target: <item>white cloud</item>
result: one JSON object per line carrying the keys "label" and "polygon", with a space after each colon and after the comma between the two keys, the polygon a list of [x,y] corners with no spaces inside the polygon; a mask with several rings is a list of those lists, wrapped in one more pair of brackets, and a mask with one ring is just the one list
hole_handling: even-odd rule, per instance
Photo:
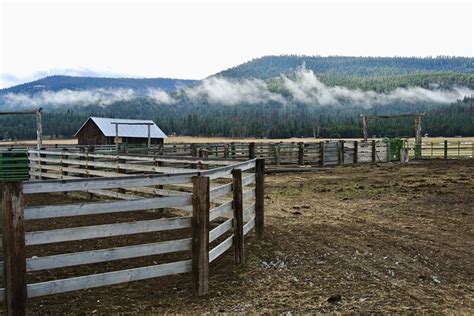
{"label": "white cloud", "polygon": [[184,94],[189,98],[195,101],[202,99],[214,104],[231,105],[236,105],[244,103],[250,104],[265,103],[270,101],[284,103],[286,102],[282,95],[269,91],[267,84],[263,81],[257,79],[231,80],[220,77],[212,77],[202,81],[197,85],[192,87],[181,89],[180,92]]}
{"label": "white cloud", "polygon": [[149,88],[146,95],[157,103],[164,104],[172,104],[176,103],[176,100],[168,93],[163,90],[159,89]]}
{"label": "white cloud", "polygon": [[131,89],[99,89],[75,91],[75,90],[64,89],[59,91],[43,91],[32,95],[21,93],[8,93],[3,96],[3,100],[6,105],[12,107],[39,107],[49,105],[56,107],[67,105],[84,105],[97,104],[103,106],[105,106],[118,101],[125,101],[130,100],[136,97],[135,92]]}

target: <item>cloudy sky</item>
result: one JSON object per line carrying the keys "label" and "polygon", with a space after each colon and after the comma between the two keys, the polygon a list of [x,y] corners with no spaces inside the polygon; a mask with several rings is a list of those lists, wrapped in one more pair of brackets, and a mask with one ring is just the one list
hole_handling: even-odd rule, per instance
{"label": "cloudy sky", "polygon": [[55,1],[33,0],[1,0],[1,50],[0,87],[5,87],[53,74],[181,78],[200,79],[224,69],[263,55],[276,54],[377,56],[426,56],[449,55],[474,57],[473,1],[460,0],[338,1],[244,0],[240,1],[162,0],[67,0]]}

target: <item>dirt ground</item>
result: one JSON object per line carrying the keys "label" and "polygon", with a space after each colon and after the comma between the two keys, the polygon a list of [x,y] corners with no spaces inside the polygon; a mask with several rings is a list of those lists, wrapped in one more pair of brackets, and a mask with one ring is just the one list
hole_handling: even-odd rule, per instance
{"label": "dirt ground", "polygon": [[[406,165],[392,164],[348,166],[324,169],[309,173],[271,175],[266,178],[266,204],[265,241],[256,241],[251,234],[246,240],[246,264],[240,266],[234,265],[232,249],[210,265],[210,295],[200,298],[192,296],[190,275],[188,274],[30,299],[28,313],[131,313],[249,312],[294,313],[336,312],[375,313],[381,312],[416,313],[474,314],[474,160],[452,161],[415,162]],[[53,271],[47,271],[34,278],[65,277]],[[146,259],[135,259],[134,265],[142,265]],[[111,264],[108,268],[122,268],[120,262]],[[143,215],[142,220],[151,215]],[[165,259],[177,259],[170,256]]]}

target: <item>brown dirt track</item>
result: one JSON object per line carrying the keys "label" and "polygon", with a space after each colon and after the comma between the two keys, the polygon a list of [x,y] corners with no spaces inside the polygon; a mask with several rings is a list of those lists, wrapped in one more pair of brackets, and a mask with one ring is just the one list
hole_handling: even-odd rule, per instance
{"label": "brown dirt track", "polygon": [[[143,312],[170,313],[211,312],[354,312],[358,313],[389,312],[474,314],[474,213],[474,160],[466,161],[419,162],[408,164],[345,166],[308,173],[274,175],[266,177],[266,240],[258,243],[252,236],[246,239],[247,264],[240,266],[234,265],[232,250],[211,265],[210,294],[203,298],[192,297],[190,275],[182,275],[31,299],[28,308],[29,313],[78,313]],[[119,263],[112,263],[108,268],[123,268]],[[55,271],[45,273],[56,276]]]}

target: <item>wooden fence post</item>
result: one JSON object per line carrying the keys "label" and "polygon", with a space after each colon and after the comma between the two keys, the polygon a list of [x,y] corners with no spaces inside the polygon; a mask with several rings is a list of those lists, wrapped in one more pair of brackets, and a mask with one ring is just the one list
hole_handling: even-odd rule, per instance
{"label": "wooden fence post", "polygon": [[345,142],[346,141],[342,140],[339,142],[340,146],[340,156],[339,163],[342,165],[344,165],[345,159],[344,155],[345,153],[344,145],[345,147]]}
{"label": "wooden fence post", "polygon": [[358,141],[354,141],[354,153],[353,162],[354,164],[358,163]]}
{"label": "wooden fence post", "polygon": [[259,240],[263,239],[264,233],[264,181],[265,163],[265,159],[257,159],[256,162],[256,194],[255,198],[256,202],[255,207],[255,227],[256,235]]}
{"label": "wooden fence post", "polygon": [[241,264],[245,262],[244,248],[243,217],[243,204],[242,173],[242,169],[232,169],[233,181],[233,217],[234,239],[234,251],[235,261],[237,264]]}
{"label": "wooden fence post", "polygon": [[[63,161],[68,159],[69,158],[67,154],[65,154],[68,150],[67,148],[63,148],[62,150],[61,161],[61,174],[63,179],[66,179],[69,174],[68,172],[63,170],[63,168],[68,168],[69,165],[65,163],[63,163]],[[70,193],[66,192],[63,192],[63,195],[67,196]]]}
{"label": "wooden fence post", "polygon": [[195,295],[200,296],[208,294],[209,288],[208,282],[209,280],[209,221],[210,199],[210,182],[209,177],[198,176],[194,176],[192,180],[193,182],[193,193],[192,200],[193,204],[192,227],[192,275],[193,291]]}
{"label": "wooden fence post", "polygon": [[[117,161],[117,173],[126,173],[126,170],[120,168],[120,164],[126,164],[126,159],[120,159],[120,157]],[[118,191],[120,193],[126,194],[126,189],[122,188],[119,188]]]}
{"label": "wooden fence post", "polygon": [[229,158],[229,145],[227,144],[222,145],[224,146],[224,158]]}
{"label": "wooden fence post", "polygon": [[276,144],[274,144],[275,152],[275,157],[276,165],[279,166],[280,164],[280,144],[278,143]]}
{"label": "wooden fence post", "polygon": [[320,156],[319,163],[320,167],[323,167],[324,165],[324,141],[320,141]]}
{"label": "wooden fence post", "polygon": [[299,144],[298,142],[298,165],[304,165],[304,143],[300,142]]}
{"label": "wooden fence post", "polygon": [[388,141],[384,144],[386,144],[387,156],[387,163],[391,162],[391,149],[390,142]]}
{"label": "wooden fence post", "polygon": [[26,266],[25,232],[24,223],[24,210],[23,187],[22,182],[4,182],[2,186],[3,195],[2,204],[3,247],[4,261],[4,275],[5,295],[6,315],[25,315],[26,311],[27,293]]}
{"label": "wooden fence post", "polygon": [[447,159],[448,157],[448,141],[446,140],[444,140],[444,159]]}
{"label": "wooden fence post", "polygon": [[249,159],[254,159],[255,157],[255,142],[250,142],[249,145]]}
{"label": "wooden fence post", "polygon": [[[204,148],[200,148],[199,151],[199,158],[208,158],[208,150]],[[199,163],[199,169],[208,169],[208,165],[206,164]]]}
{"label": "wooden fence post", "polygon": [[372,163],[375,163],[376,161],[376,141],[374,140],[373,139],[371,144],[372,150]]}
{"label": "wooden fence post", "polygon": [[231,142],[231,158],[236,158],[236,150],[235,143],[233,142]]}

